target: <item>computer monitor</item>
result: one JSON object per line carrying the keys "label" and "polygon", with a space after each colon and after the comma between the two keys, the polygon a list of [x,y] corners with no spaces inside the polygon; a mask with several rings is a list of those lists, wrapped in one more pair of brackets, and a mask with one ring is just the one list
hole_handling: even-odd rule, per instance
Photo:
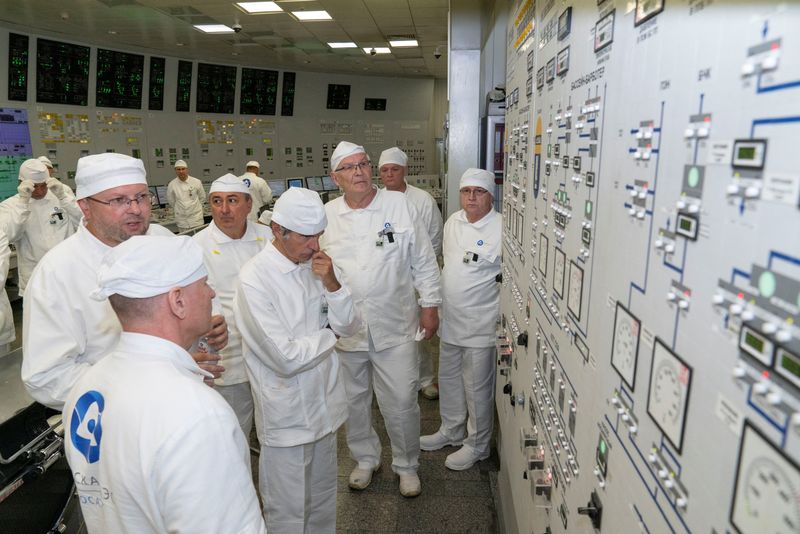
{"label": "computer monitor", "polygon": [[278,197],[287,190],[284,180],[268,180],[267,182],[272,192],[273,197]]}
{"label": "computer monitor", "polygon": [[311,176],[306,178],[306,184],[307,188],[313,191],[317,192],[321,192],[325,190],[322,177],[318,176]]}
{"label": "computer monitor", "polygon": [[159,205],[159,201],[157,191],[157,187],[155,186],[149,186],[148,188],[151,195],[151,206],[154,207],[158,207]]}
{"label": "computer monitor", "polygon": [[164,206],[168,205],[167,194],[168,185],[160,185],[156,186],[159,203],[160,205]]}
{"label": "computer monitor", "polygon": [[297,187],[303,188],[304,186],[304,178],[291,178],[287,179],[287,184],[288,188]]}
{"label": "computer monitor", "polygon": [[339,189],[338,187],[330,175],[326,175],[322,177],[323,182],[323,186],[326,191],[335,191]]}

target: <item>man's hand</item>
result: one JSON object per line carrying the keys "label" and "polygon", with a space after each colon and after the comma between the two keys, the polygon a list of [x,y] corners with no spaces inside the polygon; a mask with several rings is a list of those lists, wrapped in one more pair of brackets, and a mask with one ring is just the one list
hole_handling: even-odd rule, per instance
{"label": "man's hand", "polygon": [[437,332],[439,326],[438,307],[420,307],[419,329],[424,329],[425,333],[424,339],[427,340],[431,339],[433,335]]}
{"label": "man's hand", "polygon": [[20,198],[24,203],[28,203],[34,190],[34,184],[32,180],[22,180],[18,186],[18,193]]}
{"label": "man's hand", "polygon": [[336,278],[331,258],[324,251],[317,251],[312,257],[312,265],[311,263],[312,272],[319,277],[328,292],[333,292],[338,291],[341,287],[341,285]]}
{"label": "man's hand", "polygon": [[204,335],[207,339],[209,345],[214,349],[218,351],[223,349],[227,345],[228,339],[228,333],[227,324],[223,315],[219,314],[212,316],[212,328]]}
{"label": "man's hand", "polygon": [[220,354],[211,353],[199,350],[190,354],[194,360],[195,360],[200,368],[212,374],[214,378],[203,378],[207,386],[214,387],[214,379],[219,378],[226,369],[222,366],[216,364],[221,358]]}
{"label": "man's hand", "polygon": [[47,188],[59,199],[64,199],[66,196],[65,186],[57,179],[53,177],[49,177],[46,181]]}

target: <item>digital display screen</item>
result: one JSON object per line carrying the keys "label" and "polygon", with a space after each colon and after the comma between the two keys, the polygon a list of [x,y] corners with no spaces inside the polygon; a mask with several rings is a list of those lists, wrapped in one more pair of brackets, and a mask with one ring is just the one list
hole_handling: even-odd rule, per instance
{"label": "digital display screen", "polygon": [[196,112],[231,114],[234,113],[236,82],[236,67],[202,63],[198,63]]}
{"label": "digital display screen", "polygon": [[787,353],[783,353],[785,354],[782,356],[780,364],[781,368],[787,371],[791,374],[800,379],[800,362]]}
{"label": "digital display screen", "polygon": [[691,231],[693,226],[693,222],[692,220],[687,218],[684,218],[680,220],[679,225],[680,223],[680,228],[687,231]]}
{"label": "digital display screen", "polygon": [[141,109],[144,65],[144,57],[145,56],[97,48],[96,106],[103,107]]}
{"label": "digital display screen", "polygon": [[271,189],[272,193],[275,197],[279,196],[287,190],[284,180],[268,180],[268,185]]}
{"label": "digital display screen", "polygon": [[335,191],[339,189],[333,179],[330,175],[326,175],[322,177],[324,188],[327,191]]}
{"label": "digital display screen", "polygon": [[156,186],[149,186],[148,188],[151,195],[151,206],[155,207],[159,205],[159,202],[157,188]]}
{"label": "digital display screen", "polygon": [[8,100],[19,101],[27,101],[28,77],[29,51],[29,36],[9,33],[8,96]]}
{"label": "digital display screen", "polygon": [[327,109],[339,109],[344,110],[349,109],[349,102],[351,85],[332,84],[328,84],[327,101]]}
{"label": "digital display screen", "polygon": [[277,99],[279,71],[248,68],[242,68],[242,80],[240,100],[240,114],[263,115],[275,115],[277,107]]}
{"label": "digital display screen", "polygon": [[306,177],[306,183],[307,188],[313,191],[319,192],[325,190],[324,188],[323,181],[322,177],[314,176],[310,177]]}
{"label": "digital display screen", "polygon": [[193,65],[191,61],[179,61],[178,68],[176,99],[176,111],[185,112],[189,112],[190,108]]}
{"label": "digital display screen", "polygon": [[151,57],[149,68],[149,90],[148,109],[162,111],[164,103],[165,67],[165,58],[155,57]]}
{"label": "digital display screen", "polygon": [[764,343],[763,339],[757,337],[749,331],[745,333],[745,343],[752,348],[759,352],[763,352],[764,348]]}
{"label": "digital display screen", "polygon": [[753,146],[740,146],[737,152],[737,159],[746,160],[754,160],[756,153],[756,148]]}
{"label": "digital display screen", "polygon": [[167,196],[168,185],[159,185],[161,186],[156,186],[158,199],[158,203],[161,205],[168,205]]}
{"label": "digital display screen", "polygon": [[385,111],[386,109],[387,99],[377,98],[365,98],[364,110],[371,111]]}
{"label": "digital display screen", "polygon": [[302,178],[291,178],[286,180],[289,188],[296,187],[303,188],[304,186],[304,179]]}
{"label": "digital display screen", "polygon": [[295,93],[295,85],[296,73],[292,72],[284,72],[283,75],[282,98],[281,103],[281,116],[293,116],[293,109]]}
{"label": "digital display screen", "polygon": [[76,45],[39,38],[37,42],[37,61],[36,102],[88,106],[88,86],[90,63],[90,47]]}

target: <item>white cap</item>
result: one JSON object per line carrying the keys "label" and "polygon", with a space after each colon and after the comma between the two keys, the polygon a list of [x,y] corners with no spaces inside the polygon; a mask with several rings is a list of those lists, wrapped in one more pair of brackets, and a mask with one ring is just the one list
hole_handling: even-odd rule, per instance
{"label": "white cap", "polygon": [[336,171],[341,161],[347,157],[360,153],[366,154],[364,147],[345,141],[341,141],[337,144],[336,148],[331,156],[331,170]]}
{"label": "white cap", "polygon": [[259,162],[252,160],[248,162],[247,161],[246,167],[255,167],[260,169],[260,165]]}
{"label": "white cap", "polygon": [[92,299],[100,301],[115,293],[130,298],[147,298],[166,293],[172,288],[185,287],[206,276],[207,271],[204,265],[202,248],[189,236],[151,236],[145,235],[132,237],[111,249],[102,259],[98,270],[97,287],[90,295]]}
{"label": "white cap", "polygon": [[258,219],[258,222],[263,224],[266,225],[270,225],[272,218],[272,211],[268,210],[263,210]]}
{"label": "white cap", "polygon": [[232,174],[228,173],[217,179],[213,182],[209,191],[209,195],[218,192],[228,192],[250,194],[248,186],[242,179]]}
{"label": "white cap", "polygon": [[100,192],[113,188],[126,185],[139,184],[147,185],[145,169],[142,160],[118,153],[103,153],[83,157],[78,160],[75,178],[76,184],[76,199],[82,199]]}
{"label": "white cap", "polygon": [[180,159],[175,162],[174,167],[175,168],[181,167],[188,168],[188,166],[184,160]]}
{"label": "white cap", "polygon": [[304,188],[290,188],[280,196],[273,207],[272,216],[272,221],[289,230],[305,235],[316,235],[327,227],[327,218],[323,204],[318,193]]}
{"label": "white cap", "polygon": [[52,163],[50,159],[45,156],[39,156],[37,159],[43,163],[49,168],[54,168],[54,167]]}
{"label": "white cap", "polygon": [[495,179],[494,174],[486,170],[474,168],[468,168],[463,174],[460,180],[459,187],[460,189],[468,186],[481,187],[490,193],[494,198],[495,190]]}
{"label": "white cap", "polygon": [[38,159],[28,159],[21,164],[19,170],[19,181],[29,180],[35,183],[44,183],[49,178],[49,174],[46,165]]}
{"label": "white cap", "polygon": [[387,164],[396,164],[405,167],[407,166],[408,157],[402,150],[396,147],[392,147],[383,151],[381,154],[378,167],[380,168]]}

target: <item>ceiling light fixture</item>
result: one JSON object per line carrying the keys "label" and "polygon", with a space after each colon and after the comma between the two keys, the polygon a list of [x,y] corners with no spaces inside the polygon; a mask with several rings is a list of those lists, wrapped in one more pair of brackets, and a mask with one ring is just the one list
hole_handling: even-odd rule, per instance
{"label": "ceiling light fixture", "polygon": [[357,45],[353,42],[328,42],[327,44],[330,48],[335,49],[357,48]]}
{"label": "ceiling light fixture", "polygon": [[317,21],[332,20],[331,15],[327,11],[323,10],[317,11],[295,11],[291,12],[298,20],[303,21]]}
{"label": "ceiling light fixture", "polygon": [[238,2],[234,4],[248,14],[259,14],[283,12],[283,9],[274,2],[270,1],[257,1],[255,2]]}
{"label": "ceiling light fixture", "polygon": [[193,25],[196,29],[206,33],[214,34],[221,33],[234,33],[233,29],[226,25],[220,24],[199,24]]}
{"label": "ceiling light fixture", "polygon": [[410,47],[418,47],[418,41],[415,39],[406,39],[404,40],[390,40],[389,42],[390,46],[395,48]]}
{"label": "ceiling light fixture", "polygon": [[387,54],[392,53],[388,47],[364,47],[363,50],[366,54],[370,55],[381,54]]}

